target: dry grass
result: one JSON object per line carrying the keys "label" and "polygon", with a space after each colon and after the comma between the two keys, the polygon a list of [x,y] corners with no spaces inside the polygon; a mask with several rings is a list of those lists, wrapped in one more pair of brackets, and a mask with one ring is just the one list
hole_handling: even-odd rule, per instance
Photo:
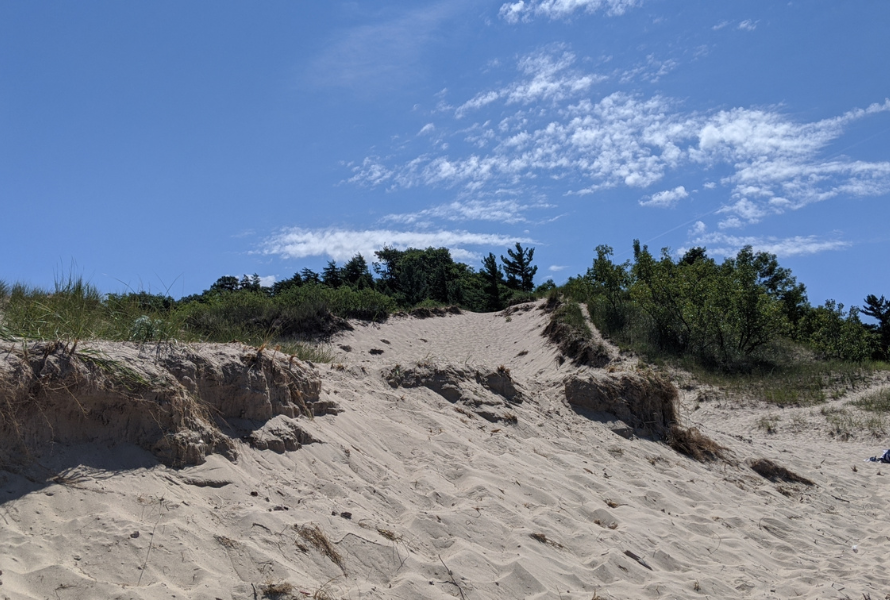
{"label": "dry grass", "polygon": [[679,453],[690,457],[700,462],[708,462],[726,458],[727,449],[703,434],[696,427],[684,428],[677,425],[672,425],[668,433],[667,442],[670,447]]}
{"label": "dry grass", "polygon": [[292,597],[294,593],[294,586],[288,582],[281,582],[277,583],[273,583],[261,585],[260,588],[264,597],[268,598],[277,599],[281,598]]}
{"label": "dry grass", "polygon": [[346,571],[342,557],[319,526],[314,524],[301,526],[295,525],[294,527],[299,535],[321,553],[327,557],[345,573]]}
{"label": "dry grass", "polygon": [[749,465],[753,470],[765,478],[774,482],[781,481],[795,483],[801,483],[810,486],[815,485],[814,482],[791,471],[786,468],[779,465],[768,459],[757,459],[750,462]]}
{"label": "dry grass", "polygon": [[553,547],[561,549],[565,547],[553,540],[548,538],[545,534],[541,533],[530,533],[530,537],[543,544],[552,546]]}

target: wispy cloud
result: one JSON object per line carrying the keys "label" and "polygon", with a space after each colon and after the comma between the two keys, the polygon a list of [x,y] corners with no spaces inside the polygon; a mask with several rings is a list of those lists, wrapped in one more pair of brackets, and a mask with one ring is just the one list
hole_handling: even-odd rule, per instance
{"label": "wispy cloud", "polygon": [[532,239],[505,235],[462,231],[400,231],[385,229],[361,230],[339,229],[334,228],[318,229],[288,228],[266,239],[258,253],[265,255],[275,255],[288,260],[313,256],[327,256],[337,261],[345,261],[359,253],[369,261],[374,260],[374,252],[386,245],[400,249],[436,247],[448,247],[454,258],[460,260],[478,259],[481,254],[471,248],[482,246],[487,248],[508,246],[516,242],[533,243]]}
{"label": "wispy cloud", "polygon": [[[453,153],[443,152],[441,142],[401,163],[370,156],[354,167],[349,181],[366,186],[385,186],[390,189],[424,186],[460,188],[465,193],[478,193],[506,186],[530,192],[545,181],[565,180],[565,194],[585,195],[620,186],[644,188],[657,184],[669,172],[702,173],[718,168],[731,170],[719,183],[729,189],[729,200],[721,211],[723,228],[739,227],[816,202],[838,197],[860,197],[890,193],[890,163],[855,160],[842,156],[823,158],[826,148],[844,133],[849,124],[870,115],[890,111],[890,100],[819,121],[798,122],[776,109],[742,107],[710,113],[683,112],[681,102],[662,96],[645,97],[615,91],[596,102],[589,98],[592,79],[573,69],[575,58],[564,46],[526,56],[519,61],[519,79],[513,84],[478,94],[455,110],[456,119],[478,109],[486,118],[462,129],[454,127],[448,135],[472,150]],[[642,200],[652,206],[666,205],[680,198],[654,195]],[[704,189],[714,189],[714,181],[705,181]]]}
{"label": "wispy cloud", "polygon": [[481,108],[502,99],[508,104],[528,104],[541,101],[559,102],[587,91],[593,84],[606,80],[608,76],[580,73],[571,69],[576,59],[575,55],[559,45],[554,48],[525,56],[518,62],[518,67],[523,76],[519,81],[500,89],[481,92],[457,108],[454,114],[459,118],[474,110]]}
{"label": "wispy cloud", "polygon": [[[752,236],[735,236],[714,232],[695,237],[691,240],[690,245],[707,247],[709,254],[713,256],[731,256],[737,254],[740,249],[745,246],[752,246],[754,250],[767,252],[783,257],[810,255],[826,251],[842,250],[851,246],[851,242],[835,239],[826,239],[815,236],[796,236],[783,238],[768,236],[764,237]],[[680,249],[681,254],[686,249]]]}
{"label": "wispy cloud", "polygon": [[333,86],[350,88],[363,93],[373,93],[410,80],[421,67],[423,52],[427,45],[434,41],[437,33],[447,21],[459,15],[467,3],[461,0],[448,0],[396,14],[383,13],[377,22],[362,25],[340,31],[311,62],[307,74],[309,81],[318,86]]}
{"label": "wispy cloud", "polygon": [[639,203],[642,206],[664,208],[668,208],[676,205],[679,200],[685,198],[689,195],[684,186],[679,186],[674,189],[658,192],[649,197],[640,200]]}
{"label": "wispy cloud", "polygon": [[630,8],[640,5],[643,0],[519,0],[515,2],[509,2],[502,5],[499,12],[501,18],[510,23],[516,23],[520,21],[528,21],[536,17],[541,17],[551,19],[565,19],[569,18],[579,11],[587,13],[594,13],[601,10],[610,17],[623,14]]}
{"label": "wispy cloud", "polygon": [[382,221],[404,224],[413,224],[425,226],[431,226],[431,219],[437,219],[451,221],[468,221],[472,220],[489,221],[510,224],[529,222],[525,214],[532,209],[554,208],[548,203],[522,203],[514,199],[494,200],[473,200],[460,200],[411,213],[391,214],[383,217]]}
{"label": "wispy cloud", "polygon": [[739,23],[737,29],[745,31],[754,31],[757,26],[755,21],[749,20],[744,20]]}

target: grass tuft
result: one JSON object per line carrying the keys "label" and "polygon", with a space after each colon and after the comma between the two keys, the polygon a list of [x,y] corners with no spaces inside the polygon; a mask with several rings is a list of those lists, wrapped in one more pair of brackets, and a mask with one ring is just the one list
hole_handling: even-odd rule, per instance
{"label": "grass tuft", "polygon": [[800,483],[810,486],[815,485],[814,482],[787,469],[768,459],[756,459],[749,463],[751,468],[760,475],[767,479],[774,482],[780,481],[795,483]]}
{"label": "grass tuft", "polygon": [[671,448],[680,453],[701,462],[709,462],[725,458],[726,448],[720,445],[700,432],[697,428],[683,428],[677,425],[672,425],[667,436],[667,443]]}

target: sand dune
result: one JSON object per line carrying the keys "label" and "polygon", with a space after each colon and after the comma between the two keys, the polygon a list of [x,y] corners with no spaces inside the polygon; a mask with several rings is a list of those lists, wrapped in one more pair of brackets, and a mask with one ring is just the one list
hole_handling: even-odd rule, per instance
{"label": "sand dune", "polygon": [[[127,364],[151,368],[187,397],[211,397],[201,428],[222,417],[221,440],[182,454],[186,467],[164,466],[156,432],[116,441],[98,429],[81,437],[73,427],[65,441],[39,443],[28,466],[8,463],[0,478],[0,598],[347,598],[581,599],[602,598],[882,598],[890,592],[885,560],[890,553],[889,466],[861,462],[886,442],[864,438],[841,442],[818,428],[810,409],[786,409],[775,434],[769,434],[756,423],[776,408],[698,400],[698,388],[680,390],[680,418],[727,448],[727,459],[703,464],[673,452],[641,418],[629,440],[632,419],[568,403],[566,385],[580,381],[641,382],[660,377],[611,347],[605,368],[575,366],[541,335],[549,317],[536,305],[525,305],[507,314],[451,314],[426,318],[394,317],[384,324],[359,324],[334,338],[335,362],[322,365],[289,362],[300,394],[270,375],[261,383],[235,370],[215,381],[241,381],[222,395],[197,381],[192,391],[156,351],[126,347]],[[750,460],[766,458],[812,481],[813,485],[764,478],[749,467]],[[225,398],[247,390],[257,414],[225,414]],[[211,351],[250,370],[251,349],[226,347]],[[194,366],[210,348],[170,350]],[[267,350],[270,373],[288,358]]]}

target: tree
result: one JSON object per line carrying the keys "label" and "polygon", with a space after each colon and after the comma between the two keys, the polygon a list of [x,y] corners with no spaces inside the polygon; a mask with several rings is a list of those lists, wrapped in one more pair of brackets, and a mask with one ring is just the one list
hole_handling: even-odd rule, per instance
{"label": "tree", "polygon": [[303,283],[303,279],[298,271],[290,278],[273,283],[272,290],[273,295],[278,295],[291,288],[300,287]]}
{"label": "tree", "polygon": [[504,265],[504,271],[507,276],[507,286],[515,289],[519,289],[525,292],[531,292],[534,288],[533,278],[537,271],[537,266],[532,267],[531,264],[534,254],[534,248],[524,249],[518,241],[515,245],[516,250],[508,249],[507,252],[510,258],[505,258],[502,254],[501,259]]}
{"label": "tree", "polygon": [[491,311],[496,311],[502,308],[501,286],[503,281],[503,275],[500,267],[497,263],[497,259],[492,252],[482,260],[483,268],[481,273],[484,283],[483,289],[485,296],[485,309]]}
{"label": "tree", "polygon": [[845,313],[843,304],[828,299],[824,305],[811,309],[802,321],[801,327],[805,337],[810,344],[825,357],[841,360],[859,362],[871,357],[877,345],[875,335],[864,326],[859,318],[859,309],[855,306]]}
{"label": "tree", "polygon": [[341,271],[337,266],[335,261],[331,260],[327,264],[323,270],[321,275],[321,279],[324,284],[325,285],[332,288],[339,288],[343,283]]}
{"label": "tree", "polygon": [[628,262],[620,265],[614,264],[610,258],[613,254],[613,249],[607,245],[598,245],[596,249],[597,255],[592,267],[587,271],[586,278],[592,289],[592,293],[605,299],[605,323],[609,330],[621,329],[626,323],[624,304],[627,299],[628,291],[631,281]]}
{"label": "tree", "polygon": [[453,261],[447,248],[428,248],[424,250],[409,248],[403,251],[389,247],[375,252],[379,262],[374,263],[374,269],[378,276],[377,289],[393,297],[403,306],[413,306],[427,299],[440,303],[459,304],[465,302],[465,285],[471,272],[467,266]]}
{"label": "tree", "polygon": [[242,290],[257,292],[261,291],[262,287],[258,274],[254,273],[252,276],[244,275],[243,276],[239,283],[239,289]]}
{"label": "tree", "polygon": [[317,284],[321,283],[321,280],[319,274],[308,268],[303,268],[300,273],[303,283],[309,284],[312,283]]}
{"label": "tree", "polygon": [[881,352],[883,358],[890,358],[890,320],[890,300],[885,299],[883,295],[879,298],[870,293],[865,299],[865,306],[862,307],[861,312],[879,322],[876,324],[866,324],[866,327],[877,334]]}
{"label": "tree", "polygon": [[237,277],[228,275],[221,277],[210,286],[210,291],[215,291],[226,292],[237,291],[239,288],[239,281]]}
{"label": "tree", "polygon": [[341,270],[340,273],[344,284],[358,290],[374,287],[374,281],[369,271],[367,263],[361,254],[356,254],[353,258],[348,261]]}

